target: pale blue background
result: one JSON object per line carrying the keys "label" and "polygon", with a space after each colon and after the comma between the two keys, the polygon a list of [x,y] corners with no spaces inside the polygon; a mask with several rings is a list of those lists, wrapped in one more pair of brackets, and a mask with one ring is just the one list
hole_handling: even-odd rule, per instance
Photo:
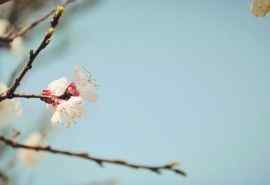
{"label": "pale blue background", "polygon": [[[99,156],[121,158],[140,163],[160,164],[173,160],[178,160],[189,175],[186,179],[169,173],[160,176],[142,171],[133,171],[125,168],[109,166],[103,169],[90,162],[51,155],[41,162],[38,168],[31,170],[23,169],[24,176],[34,177],[34,185],[75,185],[112,178],[117,178],[122,185],[132,185],[145,184],[162,185],[166,184],[175,185],[270,185],[270,151],[269,142],[270,100],[269,96],[270,58],[269,46],[270,30],[270,18],[254,18],[249,11],[249,1],[245,0],[206,0],[202,1],[190,0],[147,0],[128,1],[124,0],[104,0],[88,11],[74,16],[64,30],[70,40],[69,47],[57,56],[46,58],[45,54],[41,57],[41,61],[50,65],[41,65],[34,70],[24,86],[24,90],[37,92],[52,80],[64,75],[72,77],[73,66],[78,63],[83,65],[93,73],[99,84],[99,98],[97,104],[90,104],[86,118],[70,129],[63,129],[49,141],[50,145],[68,149],[85,150]],[[39,119],[32,116],[37,107],[45,107],[38,101],[32,107],[25,101],[26,109],[25,114],[34,120]],[[56,37],[47,53],[52,52],[57,55],[58,51],[51,49],[61,40],[63,32]],[[28,44],[33,47],[40,38],[37,34],[36,42]]]}

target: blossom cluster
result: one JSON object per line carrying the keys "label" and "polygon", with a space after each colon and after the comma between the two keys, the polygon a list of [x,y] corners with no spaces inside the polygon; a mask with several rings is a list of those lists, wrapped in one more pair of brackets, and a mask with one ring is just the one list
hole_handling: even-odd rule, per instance
{"label": "blossom cluster", "polygon": [[75,71],[74,79],[70,82],[67,78],[63,77],[50,83],[47,88],[42,91],[42,95],[44,98],[44,100],[54,112],[51,121],[53,125],[59,124],[60,123],[64,123],[66,127],[68,127],[75,123],[77,119],[81,117],[84,113],[84,109],[83,105],[84,101],[90,101],[95,102],[97,97],[96,92],[96,85],[95,80],[92,79],[90,74],[83,70],[80,66],[76,66]]}

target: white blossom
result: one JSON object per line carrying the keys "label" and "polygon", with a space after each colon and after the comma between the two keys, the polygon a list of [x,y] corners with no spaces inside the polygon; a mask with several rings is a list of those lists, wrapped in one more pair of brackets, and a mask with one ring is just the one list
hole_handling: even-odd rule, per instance
{"label": "white blossom", "polygon": [[44,100],[53,110],[53,115],[51,121],[53,125],[57,125],[61,123],[64,123],[66,127],[70,127],[72,125],[83,115],[84,111],[84,107],[83,105],[86,100],[92,101],[96,101],[96,85],[95,81],[91,78],[90,74],[84,71],[79,67],[75,67],[75,77],[73,81],[70,81],[63,77],[50,83],[46,89],[42,91],[42,95],[45,97]]}
{"label": "white blossom", "polygon": [[96,101],[97,97],[96,84],[94,80],[92,78],[89,72],[88,74],[87,71],[83,71],[81,67],[80,66],[76,66],[75,69],[74,81],[77,88],[79,92],[81,97],[86,100],[93,101],[93,102]]}
{"label": "white blossom", "polygon": [[[14,99],[7,99],[0,102],[0,128],[2,128],[6,126],[17,118],[21,115],[22,111],[19,101]],[[3,84],[0,84],[0,94],[2,94],[6,92],[7,91],[7,87]]]}
{"label": "white blossom", "polygon": [[[26,166],[28,167],[32,167],[37,164],[37,163],[41,158],[41,153],[37,151],[24,149],[19,149],[17,155],[18,159]],[[25,145],[32,146],[41,146],[43,142],[44,138],[44,136],[39,132],[35,132],[31,134],[30,134],[28,138],[26,139],[25,144]]]}
{"label": "white blossom", "polygon": [[55,111],[51,119],[51,123],[52,121],[53,125],[56,125],[60,123],[64,123],[66,127],[70,127],[71,125],[75,123],[78,118],[82,117],[82,116],[84,112],[83,101],[81,97],[71,97],[69,100],[65,101],[64,101],[57,106],[56,105]]}
{"label": "white blossom", "polygon": [[253,15],[258,16],[265,16],[268,12],[269,14],[270,8],[270,0],[252,0],[251,2],[251,6],[250,8]]}
{"label": "white blossom", "polygon": [[53,95],[55,96],[59,96],[63,95],[67,88],[70,83],[65,77],[63,77],[59,79],[52,82],[48,85],[47,90],[50,90]]}

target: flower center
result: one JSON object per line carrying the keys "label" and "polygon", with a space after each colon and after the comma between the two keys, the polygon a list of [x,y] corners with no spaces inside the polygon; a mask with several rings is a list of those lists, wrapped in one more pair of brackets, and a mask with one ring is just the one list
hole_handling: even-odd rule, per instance
{"label": "flower center", "polygon": [[66,101],[70,99],[73,96],[80,96],[80,94],[74,82],[71,82],[66,89],[63,95],[59,96],[56,96],[52,94],[52,91],[47,89],[42,91],[42,96],[44,96],[43,101],[54,106],[55,106],[59,105],[62,101]]}

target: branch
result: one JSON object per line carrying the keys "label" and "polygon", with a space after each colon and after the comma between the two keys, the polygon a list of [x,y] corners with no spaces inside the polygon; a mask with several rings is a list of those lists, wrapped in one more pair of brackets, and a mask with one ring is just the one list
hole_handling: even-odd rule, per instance
{"label": "branch", "polygon": [[[44,21],[56,12],[56,9],[51,10],[50,12],[43,16],[38,19],[27,26],[26,26],[20,30],[16,33],[11,36],[10,39],[11,41],[18,37],[23,36],[29,31],[36,27],[39,24]],[[76,0],[67,0],[61,5],[64,7],[65,7],[71,3],[72,3]]]}
{"label": "branch", "polygon": [[41,52],[44,49],[48,46],[55,30],[59,22],[59,20],[63,13],[64,9],[64,7],[63,6],[59,6],[56,10],[54,14],[54,16],[51,22],[51,26],[46,34],[38,48],[34,51],[35,50],[30,50],[29,60],[28,61],[20,73],[11,86],[4,97],[0,97],[0,102],[8,98],[10,99],[14,97],[14,94],[16,90],[19,86],[22,80],[26,74],[32,67],[32,65],[37,57]]}
{"label": "branch", "polygon": [[[51,16],[56,13],[56,9],[53,9],[48,13],[38,19],[27,26],[24,27],[19,30],[7,35],[7,36],[0,37],[0,47],[10,47],[10,44],[15,38],[23,36],[27,33],[33,29],[38,25],[47,19]],[[70,4],[77,0],[66,0],[61,6],[65,7]],[[4,1],[2,0],[0,0],[0,4],[1,6],[1,1]],[[3,0],[5,1],[9,1],[11,0]]]}
{"label": "branch", "polygon": [[22,94],[14,93],[10,95],[6,95],[0,96],[0,102],[7,99],[19,98],[32,99],[40,99],[41,101],[45,101],[47,97],[41,96],[42,95],[30,94]]}
{"label": "branch", "polygon": [[47,98],[40,95],[30,94],[20,94],[14,93],[12,97],[13,98],[24,98],[29,99],[31,98],[34,99],[32,98],[37,99],[44,100],[42,99]]}
{"label": "branch", "polygon": [[110,159],[95,157],[87,153],[77,153],[69,151],[56,149],[51,147],[52,146],[31,146],[18,143],[13,140],[5,138],[4,136],[0,136],[0,141],[9,146],[16,149],[25,149],[35,151],[48,152],[46,153],[58,154],[68,156],[75,157],[87,160],[92,161],[103,167],[103,164],[111,164],[115,165],[122,166],[134,169],[140,169],[147,170],[154,173],[159,174],[161,174],[163,170],[164,171],[170,171],[176,173],[177,175],[186,176],[186,173],[182,170],[175,168],[177,164],[173,163],[169,163],[164,165],[157,166],[147,165],[142,165],[128,162],[124,160],[120,160]]}

